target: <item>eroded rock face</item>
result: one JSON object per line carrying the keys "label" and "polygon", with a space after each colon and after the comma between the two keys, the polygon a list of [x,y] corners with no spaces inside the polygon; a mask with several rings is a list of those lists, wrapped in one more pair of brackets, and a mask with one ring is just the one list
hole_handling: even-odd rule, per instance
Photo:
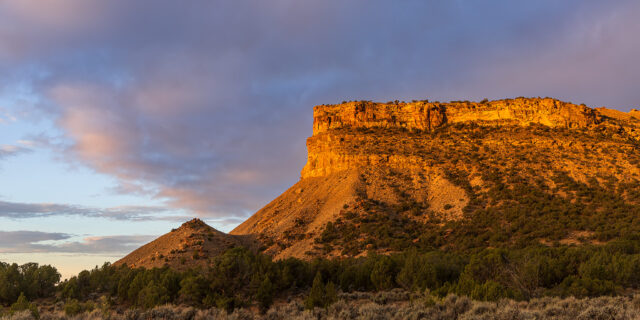
{"label": "eroded rock face", "polygon": [[576,105],[549,98],[540,99],[534,98],[519,98],[493,101],[484,103],[468,102],[436,103],[420,101],[410,103],[388,104],[362,101],[333,105],[323,105],[314,107],[314,135],[320,134],[329,130],[348,127],[353,128],[370,128],[374,127],[389,128],[396,127],[411,130],[432,130],[447,124],[452,124],[464,122],[475,122],[479,124],[492,125],[509,123],[522,125],[541,124],[553,127],[562,127],[577,128],[586,127],[600,123],[597,114],[594,110],[583,105]]}
{"label": "eroded rock face", "polygon": [[356,128],[360,128],[381,127],[385,128],[394,127],[402,127],[407,129],[430,130],[438,127],[446,123],[446,110],[444,105],[438,104],[421,102],[406,104],[386,104],[370,102],[351,102],[343,104],[316,106],[314,109],[314,136],[332,129],[336,129],[345,127]]}
{"label": "eroded rock face", "polygon": [[549,98],[519,98],[493,101],[484,103],[470,102],[435,103],[421,101],[409,103],[389,104],[363,101],[332,105],[323,105],[314,107],[314,125],[313,136],[307,140],[308,160],[301,174],[302,178],[324,176],[339,171],[361,167],[369,167],[383,164],[399,169],[409,169],[422,166],[420,158],[391,153],[387,154],[348,152],[344,152],[338,147],[346,139],[358,139],[358,136],[346,136],[338,132],[339,129],[361,129],[370,128],[405,129],[411,131],[430,131],[448,124],[471,123],[490,126],[501,125],[522,125],[541,124],[551,127],[584,128],[596,125],[601,122],[600,114],[594,110],[583,105],[576,105]]}

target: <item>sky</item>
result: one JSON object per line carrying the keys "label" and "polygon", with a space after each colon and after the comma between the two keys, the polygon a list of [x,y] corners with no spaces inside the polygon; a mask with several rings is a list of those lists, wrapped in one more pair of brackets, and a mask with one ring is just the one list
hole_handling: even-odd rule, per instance
{"label": "sky", "polygon": [[608,1],[573,0],[503,1],[425,0],[383,1],[371,0],[275,1],[159,0],[0,0],[0,261],[22,263],[30,261],[53,265],[66,277],[120,257],[191,218],[199,217],[219,230],[229,231],[297,181],[306,158],[305,139],[312,134],[312,106],[351,100],[472,100],[548,96],[593,107],[604,106],[624,111],[640,107],[640,19],[640,2],[634,0]]}

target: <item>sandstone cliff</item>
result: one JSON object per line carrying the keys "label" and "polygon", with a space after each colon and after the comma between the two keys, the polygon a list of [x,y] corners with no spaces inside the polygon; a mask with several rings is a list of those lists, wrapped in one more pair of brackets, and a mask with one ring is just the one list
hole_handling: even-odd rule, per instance
{"label": "sandstone cliff", "polygon": [[576,105],[549,98],[541,99],[518,98],[481,103],[473,102],[430,103],[422,101],[409,103],[387,104],[363,101],[332,105],[323,105],[314,107],[314,136],[332,129],[344,128],[399,127],[411,130],[432,130],[447,124],[452,124],[464,122],[473,122],[490,125],[509,124],[527,125],[532,124],[541,124],[552,127],[560,127],[579,128],[594,125],[600,122],[597,112],[583,105]]}
{"label": "sandstone cliff", "polygon": [[335,105],[322,105],[314,107],[314,135],[307,140],[308,160],[301,174],[302,178],[323,176],[333,172],[364,166],[374,166],[385,164],[402,169],[416,166],[422,159],[411,154],[401,156],[395,152],[384,153],[351,153],[339,152],[340,146],[357,139],[367,139],[365,135],[358,134],[350,135],[341,135],[331,134],[331,130],[348,129],[405,129],[411,131],[429,131],[446,126],[469,123],[485,126],[502,126],[515,125],[519,126],[542,125],[550,127],[579,129],[594,128],[601,124],[604,128],[618,123],[613,121],[626,121],[626,128],[638,134],[640,124],[634,116],[640,116],[640,112],[634,111],[627,113],[605,108],[594,109],[549,98],[518,98],[481,103],[473,102],[434,103],[424,102],[389,104],[369,102],[352,102]]}

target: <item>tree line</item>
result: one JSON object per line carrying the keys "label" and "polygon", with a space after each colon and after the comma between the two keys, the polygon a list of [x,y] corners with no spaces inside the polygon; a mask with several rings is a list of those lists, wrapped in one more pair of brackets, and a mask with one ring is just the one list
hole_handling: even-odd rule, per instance
{"label": "tree line", "polygon": [[411,291],[428,291],[435,295],[444,296],[450,293],[467,296],[479,300],[496,300],[502,298],[521,300],[542,296],[573,296],[577,297],[615,295],[626,289],[640,287],[640,240],[615,240],[605,246],[553,247],[538,246],[519,249],[483,249],[467,252],[447,252],[439,250],[423,252],[413,249],[391,255],[380,255],[371,253],[364,257],[335,260],[319,259],[305,261],[293,258],[274,262],[268,255],[254,253],[244,248],[235,248],[216,258],[208,269],[178,272],[168,268],[144,269],[131,269],[124,266],[117,267],[107,264],[89,271],[85,271],[58,285],[63,298],[83,300],[101,295],[108,295],[117,303],[146,308],[167,303],[183,303],[200,307],[216,307],[230,310],[256,302],[264,309],[268,308],[275,298],[305,295],[307,307],[325,306],[335,300],[336,291],[380,291],[401,288]]}
{"label": "tree line", "polygon": [[0,304],[5,305],[12,304],[17,301],[21,294],[27,299],[32,300],[40,298],[50,297],[56,293],[57,285],[62,277],[55,268],[48,265],[40,266],[36,263],[29,263],[21,265],[0,262]]}
{"label": "tree line", "polygon": [[21,294],[29,300],[56,296],[76,304],[106,296],[111,303],[133,307],[148,308],[168,303],[183,304],[199,307],[215,307],[229,310],[257,303],[264,311],[278,298],[306,296],[305,305],[310,308],[325,307],[336,300],[337,292],[367,291],[371,292],[402,288],[409,291],[429,292],[433,295],[444,296],[450,293],[467,296],[477,300],[496,300],[502,298],[521,300],[542,296],[581,297],[619,294],[627,289],[640,287],[640,240],[615,240],[604,246],[554,247],[539,246],[520,249],[483,249],[466,252],[447,252],[440,250],[421,252],[415,249],[391,255],[380,255],[371,253],[364,257],[334,260],[318,259],[307,261],[291,258],[274,262],[269,256],[238,247],[212,259],[212,264],[207,268],[179,272],[169,268],[135,269],[107,263],[59,283],[60,275],[53,267],[34,264],[16,265],[0,263],[0,301],[7,306],[17,301]]}

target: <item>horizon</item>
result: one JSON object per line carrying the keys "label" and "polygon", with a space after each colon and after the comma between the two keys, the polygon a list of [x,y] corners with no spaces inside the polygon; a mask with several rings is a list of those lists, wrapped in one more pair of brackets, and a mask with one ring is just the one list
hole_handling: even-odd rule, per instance
{"label": "horizon", "polygon": [[625,112],[639,108],[640,53],[639,24],[640,3],[632,1],[539,1],[534,3],[453,1],[447,3],[414,1],[399,3],[376,1],[273,2],[241,1],[232,3],[197,1],[191,7],[166,1],[117,1],[54,0],[8,0],[0,3],[0,186],[0,262],[53,264],[66,278],[105,262],[114,262],[131,251],[195,217],[227,233],[296,182],[306,161],[305,139],[311,135],[313,106],[356,100],[491,100],[519,97],[550,97],[595,108],[603,106]]}

